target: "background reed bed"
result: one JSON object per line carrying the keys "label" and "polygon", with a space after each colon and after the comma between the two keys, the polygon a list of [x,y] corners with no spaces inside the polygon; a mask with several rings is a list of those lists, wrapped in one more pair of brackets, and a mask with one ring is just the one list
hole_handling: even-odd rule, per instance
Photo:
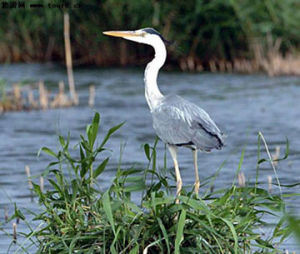
{"label": "background reed bed", "polygon": [[[106,0],[99,3],[93,0],[83,4],[78,8],[59,9],[46,7],[40,10],[24,9],[0,9],[0,62],[9,62],[64,61],[64,40],[63,31],[64,15],[63,11],[69,11],[73,60],[74,65],[82,65],[93,64],[103,66],[130,65],[142,64],[146,62],[145,58],[150,57],[152,51],[147,47],[128,44],[121,40],[112,41],[101,35],[102,31],[112,29],[135,29],[152,26],[158,30],[167,38],[175,42],[169,49],[168,67],[178,68],[189,71],[223,71],[250,72],[264,71],[271,75],[279,75],[286,74],[299,75],[299,45],[300,39],[299,30],[300,16],[297,11],[299,4],[296,0],[277,1],[273,0],[253,1],[194,0],[165,2],[158,1],[132,0],[128,1],[116,0]],[[44,0],[45,7],[49,3]]]}

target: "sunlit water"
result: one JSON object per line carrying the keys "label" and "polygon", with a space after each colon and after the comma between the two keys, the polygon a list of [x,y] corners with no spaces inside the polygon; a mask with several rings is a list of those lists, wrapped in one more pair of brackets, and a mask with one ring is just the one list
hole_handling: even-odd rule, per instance
{"label": "sunlit water", "polygon": [[[80,99],[80,105],[76,107],[43,111],[11,112],[0,115],[0,221],[4,222],[4,208],[7,207],[11,216],[14,209],[14,203],[27,215],[25,208],[37,210],[36,199],[31,202],[24,166],[29,165],[33,176],[43,172],[50,158],[42,154],[38,159],[37,152],[43,145],[54,149],[58,148],[57,134],[67,135],[70,130],[72,144],[76,144],[80,133],[84,133],[86,124],[90,122],[96,110],[101,114],[101,134],[114,125],[124,121],[125,125],[110,140],[106,146],[111,149],[111,164],[100,180],[103,188],[109,184],[115,172],[115,167],[119,159],[121,145],[126,144],[122,159],[124,167],[147,165],[142,146],[146,142],[153,143],[155,136],[152,126],[151,117],[144,97],[143,70],[86,68],[75,70],[75,79]],[[199,166],[200,180],[213,174],[226,159],[227,161],[216,181],[216,188],[228,186],[232,183],[239,161],[242,148],[246,146],[245,157],[242,168],[248,182],[253,183],[255,179],[255,173],[257,150],[257,133],[261,130],[267,141],[272,153],[280,145],[282,157],[284,153],[286,137],[290,142],[290,154],[287,160],[279,163],[278,172],[281,183],[288,184],[300,182],[300,140],[299,136],[300,126],[300,79],[296,77],[280,77],[272,78],[262,75],[208,74],[187,74],[175,72],[162,72],[158,80],[163,94],[176,93],[197,104],[207,111],[227,136],[224,150],[199,154]],[[56,82],[63,80],[67,83],[64,68],[60,66],[42,65],[18,65],[0,66],[0,78],[6,80],[8,84],[24,80],[44,80],[53,92],[57,92]],[[192,153],[187,149],[181,148],[178,153],[184,185],[191,185],[194,180]],[[96,100],[94,109],[88,108],[88,88],[90,84],[96,85]],[[0,231],[0,253],[6,253],[12,237]],[[260,172],[260,182],[267,183],[268,174],[274,176],[270,164],[264,163]],[[289,207],[295,214],[300,212],[299,198],[289,199]],[[288,239],[282,247],[294,251],[300,251],[292,239]],[[163,165],[164,144],[159,143],[159,166]],[[11,222],[3,226],[8,234],[12,234]],[[27,230],[25,225],[22,221],[18,226],[18,231]],[[168,167],[172,170],[172,162],[168,157]],[[292,191],[300,193],[299,186]],[[13,253],[16,247],[12,247],[10,253]],[[276,185],[272,188],[276,192]],[[266,230],[267,236],[271,232]]]}

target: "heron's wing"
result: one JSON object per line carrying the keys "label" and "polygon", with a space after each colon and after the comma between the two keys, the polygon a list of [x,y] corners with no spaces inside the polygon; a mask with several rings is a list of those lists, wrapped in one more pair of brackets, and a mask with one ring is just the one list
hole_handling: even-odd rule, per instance
{"label": "heron's wing", "polygon": [[154,109],[152,113],[153,119],[153,126],[156,131],[158,136],[165,142],[169,144],[182,145],[186,144],[195,146],[199,149],[209,151],[214,148],[220,149],[223,145],[222,133],[213,121],[205,111],[194,104],[189,102],[178,96],[167,96],[162,100],[161,104]]}

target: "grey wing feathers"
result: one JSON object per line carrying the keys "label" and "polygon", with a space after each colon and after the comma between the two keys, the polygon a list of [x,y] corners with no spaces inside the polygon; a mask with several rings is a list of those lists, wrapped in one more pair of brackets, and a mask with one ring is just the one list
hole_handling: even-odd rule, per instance
{"label": "grey wing feathers", "polygon": [[153,122],[153,126],[157,134],[165,143],[177,145],[187,145],[194,146],[198,149],[206,151],[210,151],[212,149],[220,149],[224,145],[223,140],[222,133],[207,113],[196,105],[187,101],[180,97],[175,95],[163,97],[161,102],[152,112]]}

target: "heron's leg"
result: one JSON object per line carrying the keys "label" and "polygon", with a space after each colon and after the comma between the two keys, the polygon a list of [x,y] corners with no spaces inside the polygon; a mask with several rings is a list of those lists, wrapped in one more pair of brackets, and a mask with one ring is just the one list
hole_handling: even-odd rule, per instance
{"label": "heron's leg", "polygon": [[197,149],[193,149],[192,151],[193,151],[194,166],[195,172],[195,185],[194,190],[196,194],[197,195],[198,195],[200,184],[199,176],[198,171],[197,156],[198,152]]}
{"label": "heron's leg", "polygon": [[[182,187],[182,180],[180,174],[177,158],[177,147],[172,145],[168,145],[168,148],[172,157],[174,163],[176,179],[177,183],[177,190],[176,194],[178,198],[179,194],[180,195]],[[179,199],[177,198],[176,201],[177,205],[179,203]]]}

